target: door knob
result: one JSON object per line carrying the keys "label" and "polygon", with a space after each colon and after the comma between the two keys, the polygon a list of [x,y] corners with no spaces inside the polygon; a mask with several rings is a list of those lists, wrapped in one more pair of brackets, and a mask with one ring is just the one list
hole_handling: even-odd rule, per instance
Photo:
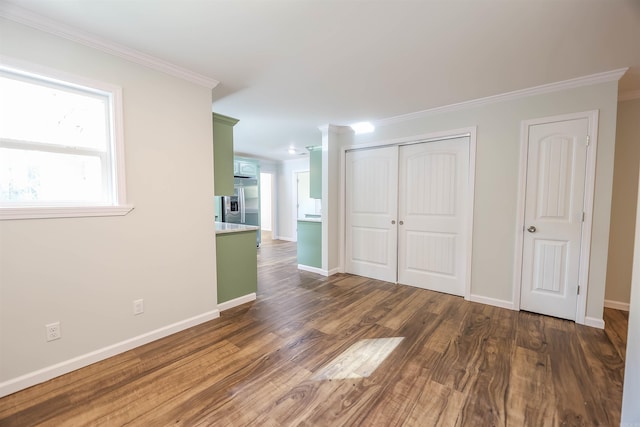
{"label": "door knob", "polygon": [[537,232],[535,231],[537,230],[535,226],[531,226],[527,228],[527,232],[528,231],[531,233]]}
{"label": "door knob", "polygon": [[397,222],[394,220],[392,220],[391,223],[393,225]]}
{"label": "door knob", "polygon": [[399,221],[399,225],[403,225],[405,223],[403,221]]}

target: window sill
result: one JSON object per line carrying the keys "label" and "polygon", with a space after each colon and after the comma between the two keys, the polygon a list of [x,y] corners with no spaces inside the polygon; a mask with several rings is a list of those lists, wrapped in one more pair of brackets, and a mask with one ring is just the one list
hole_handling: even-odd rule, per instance
{"label": "window sill", "polygon": [[129,213],[134,207],[130,205],[120,205],[118,206],[85,206],[63,207],[22,207],[18,208],[6,207],[0,207],[0,220],[35,219],[62,218],[91,217],[123,216]]}

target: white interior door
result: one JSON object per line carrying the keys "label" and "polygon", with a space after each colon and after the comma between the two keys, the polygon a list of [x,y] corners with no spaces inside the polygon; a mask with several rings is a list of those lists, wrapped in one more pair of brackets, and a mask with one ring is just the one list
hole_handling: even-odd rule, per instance
{"label": "white interior door", "polygon": [[398,282],[427,289],[463,296],[465,291],[466,270],[468,193],[469,163],[469,137],[409,145],[400,147],[399,158],[398,265]]}
{"label": "white interior door", "polygon": [[397,206],[398,148],[394,146],[375,149],[346,152],[346,233],[345,270],[350,273],[396,283],[397,274],[397,226],[396,222]]}
{"label": "white interior door", "polygon": [[587,152],[589,121],[585,118],[529,126],[526,185],[521,294],[521,309],[568,319],[575,320],[579,279],[580,252],[584,206],[586,159]]}

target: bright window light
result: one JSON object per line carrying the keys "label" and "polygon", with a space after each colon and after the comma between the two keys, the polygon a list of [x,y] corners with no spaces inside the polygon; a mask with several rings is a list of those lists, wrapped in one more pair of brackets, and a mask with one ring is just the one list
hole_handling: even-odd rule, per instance
{"label": "bright window light", "polygon": [[354,131],[357,134],[371,133],[375,130],[375,126],[372,123],[368,122],[357,122],[359,123],[355,123],[350,126]]}
{"label": "bright window light", "polygon": [[358,341],[318,371],[313,379],[317,381],[328,380],[356,378],[365,378],[370,376],[384,361],[402,341],[403,337],[367,339]]}
{"label": "bright window light", "polygon": [[111,159],[109,148],[110,133],[109,124],[109,97],[105,94],[97,94],[3,72],[0,76],[0,116],[2,120],[0,126],[0,200],[6,206],[79,203],[111,203],[111,185],[103,174],[110,169]]}
{"label": "bright window light", "polygon": [[[124,206],[124,173],[122,161],[122,140],[118,138],[120,125],[115,116],[120,107],[120,89],[99,83],[92,87],[69,82],[12,68],[0,67],[0,213],[3,219],[35,218],[63,216],[88,216],[87,209],[80,215],[70,209],[62,213],[59,209],[98,207],[110,208]],[[93,211],[93,217],[108,211]],[[50,208],[58,209],[54,214]]]}

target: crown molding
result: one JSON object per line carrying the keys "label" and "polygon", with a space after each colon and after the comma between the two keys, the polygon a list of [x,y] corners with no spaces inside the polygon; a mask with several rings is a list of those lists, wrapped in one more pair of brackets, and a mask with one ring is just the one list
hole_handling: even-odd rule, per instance
{"label": "crown molding", "polygon": [[620,79],[629,68],[622,68],[614,70],[557,82],[514,91],[476,99],[420,111],[379,120],[372,123],[377,127],[389,125],[426,117],[431,115],[457,111],[495,103],[518,99],[543,94],[602,83],[612,81],[616,81]]}
{"label": "crown molding", "polygon": [[630,100],[639,99],[640,97],[640,90],[636,90],[632,91],[627,91],[619,94],[618,99],[618,101],[626,101]]}
{"label": "crown molding", "polygon": [[0,17],[61,37],[130,61],[208,88],[212,89],[218,85],[219,81],[184,68],[144,53],[106,40],[55,21],[12,4],[0,3]]}

